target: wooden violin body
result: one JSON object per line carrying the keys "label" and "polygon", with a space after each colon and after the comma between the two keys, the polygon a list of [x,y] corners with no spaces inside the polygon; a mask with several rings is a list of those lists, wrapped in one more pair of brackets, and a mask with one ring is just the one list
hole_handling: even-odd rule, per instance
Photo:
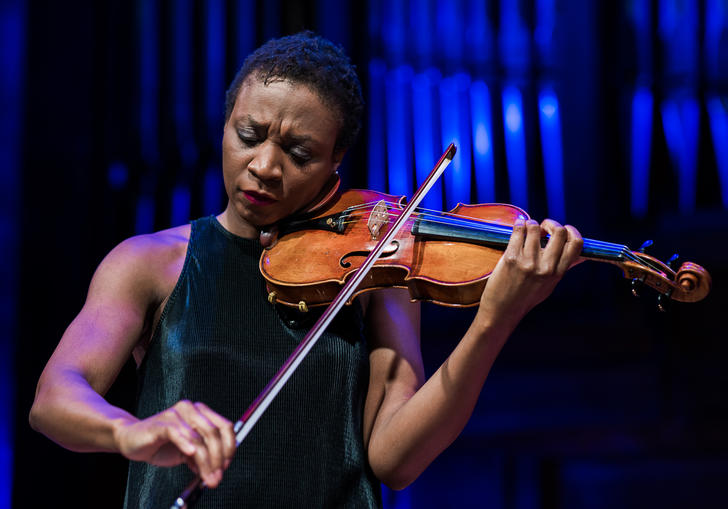
{"label": "wooden violin body", "polygon": [[[518,218],[528,219],[528,214],[517,206],[503,204],[459,205],[449,212],[417,212],[386,248],[354,295],[381,288],[399,287],[407,288],[413,301],[427,301],[454,307],[477,305],[485,285],[507,245],[513,225]],[[301,309],[328,304],[374,248],[404,207],[404,198],[366,190],[351,190],[335,195],[327,210],[291,220],[281,225],[277,244],[263,252],[260,261],[260,269],[267,282],[269,300]],[[653,288],[666,298],[687,302],[695,302],[705,297],[710,290],[711,280],[707,270],[687,261],[676,271],[660,261],[645,254],[628,250],[625,246],[585,239],[582,257],[619,265],[625,276]]]}

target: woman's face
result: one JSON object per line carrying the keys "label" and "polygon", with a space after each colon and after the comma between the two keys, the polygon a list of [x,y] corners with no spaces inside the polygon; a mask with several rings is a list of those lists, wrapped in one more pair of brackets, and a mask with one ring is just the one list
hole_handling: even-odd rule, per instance
{"label": "woman's face", "polygon": [[334,113],[306,86],[282,80],[265,85],[253,76],[247,78],[241,87],[233,110],[225,126],[222,146],[224,182],[229,201],[224,214],[226,225],[232,232],[245,237],[255,237],[261,227],[272,224],[300,210],[312,202],[337,168],[343,153],[334,154],[334,147],[339,130],[339,124]]}

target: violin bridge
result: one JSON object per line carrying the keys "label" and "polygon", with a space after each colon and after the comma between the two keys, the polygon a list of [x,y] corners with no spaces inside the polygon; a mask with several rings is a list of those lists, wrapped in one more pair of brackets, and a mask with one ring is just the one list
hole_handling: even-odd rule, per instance
{"label": "violin bridge", "polygon": [[381,229],[388,221],[388,210],[384,200],[380,200],[373,208],[368,219],[367,224],[369,230],[373,241],[376,239]]}

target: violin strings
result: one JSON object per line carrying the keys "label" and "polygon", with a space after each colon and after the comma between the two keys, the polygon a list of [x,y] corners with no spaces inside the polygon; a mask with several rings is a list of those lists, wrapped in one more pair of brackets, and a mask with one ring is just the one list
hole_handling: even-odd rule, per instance
{"label": "violin strings", "polygon": [[[449,225],[462,226],[475,231],[483,231],[502,235],[503,245],[507,244],[509,238],[512,232],[512,228],[501,226],[488,226],[471,219],[468,221],[463,220],[457,221],[445,221],[429,219],[420,220],[433,224],[444,224]],[[643,265],[639,259],[631,254],[631,252],[624,246],[589,239],[585,239],[584,247],[600,250],[617,257],[621,254],[627,258]],[[413,225],[415,220],[408,222],[410,227]],[[355,220],[348,220],[344,224],[352,223]],[[396,217],[396,214],[387,214],[392,217]],[[453,219],[448,216],[447,219]]]}
{"label": "violin strings", "polygon": [[[485,222],[472,217],[454,213],[438,211],[421,207],[415,210],[420,214],[419,220],[434,224],[444,224],[452,226],[460,226],[473,230],[503,235],[505,243],[513,231],[512,227]],[[589,248],[598,249],[614,255],[623,257],[646,268],[652,268],[641,259],[632,253],[627,246],[591,239],[584,239],[584,245]],[[350,219],[342,223],[344,224],[352,223],[358,218],[364,216],[382,201],[378,201],[352,206],[347,209]],[[398,208],[400,203],[384,201],[384,205],[388,207],[385,213],[388,218],[395,218],[399,215],[391,211],[389,207]],[[415,218],[407,221],[409,228],[414,224]]]}
{"label": "violin strings", "polygon": [[[424,221],[437,224],[443,224],[467,227],[471,229],[496,233],[500,233],[511,236],[512,231],[512,227],[495,223],[489,223],[470,216],[466,216],[452,213],[444,213],[437,210],[434,215],[420,214],[420,219],[425,218]],[[598,245],[617,251],[627,247],[601,241],[591,240],[592,244]],[[361,206],[352,207],[348,210],[364,209],[363,208],[369,209],[373,208],[371,204],[359,205]],[[397,214],[387,210],[386,214],[390,217],[397,217]],[[418,211],[431,211],[430,209],[422,208],[418,208]],[[443,218],[442,220],[436,219],[430,217]],[[357,215],[351,215],[351,217],[360,217]],[[346,220],[345,224],[351,222]]]}
{"label": "violin strings", "polygon": [[[447,213],[419,207],[415,210],[420,214],[420,218],[432,223],[439,224],[444,224],[468,227],[468,228],[495,233],[501,233],[505,235],[510,235],[513,229],[506,226],[485,222],[472,217],[451,213]],[[370,203],[349,208],[348,210],[372,209],[375,206]],[[386,214],[390,217],[398,217],[396,213],[392,213],[388,208]],[[385,204],[395,207],[399,205],[391,202],[385,202]],[[428,219],[432,217],[440,218],[444,218],[447,220]],[[431,212],[434,214],[421,214],[421,212]],[[355,214],[351,217],[358,217]]]}
{"label": "violin strings", "polygon": [[[421,220],[436,224],[444,224],[457,226],[461,226],[475,230],[497,233],[510,236],[512,232],[512,227],[508,226],[485,222],[481,221],[476,218],[450,213],[444,214],[438,211],[433,211],[437,214],[433,217],[440,218],[444,220],[434,219],[430,219],[432,216],[425,214],[420,215]],[[626,246],[590,239],[585,239],[588,247],[600,247],[615,253],[625,250]],[[389,217],[397,217],[396,213],[388,211],[386,212]],[[426,211],[430,209],[421,208],[420,210]],[[372,205],[364,205],[369,209]],[[355,208],[363,208],[361,205]],[[356,214],[351,217],[358,217]]]}
{"label": "violin strings", "polygon": [[[484,222],[472,217],[449,213],[446,215],[438,211],[436,217],[444,220],[432,219],[428,217],[434,217],[423,214],[420,215],[421,220],[431,223],[438,224],[444,224],[456,226],[462,226],[474,230],[483,231],[500,234],[509,237],[512,232],[512,227]],[[585,243],[588,247],[601,248],[613,253],[618,253],[628,251],[626,246],[609,243],[591,239],[585,239]],[[398,214],[387,211],[386,214],[390,217],[397,217]],[[357,206],[357,210],[366,207],[371,209],[371,205]],[[355,214],[350,217],[359,217]]]}

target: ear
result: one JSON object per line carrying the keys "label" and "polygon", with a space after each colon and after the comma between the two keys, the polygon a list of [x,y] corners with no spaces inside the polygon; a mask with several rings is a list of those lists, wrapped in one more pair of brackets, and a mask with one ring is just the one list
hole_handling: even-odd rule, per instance
{"label": "ear", "polygon": [[334,170],[337,171],[346,153],[346,149],[342,149],[337,152],[333,153],[332,160],[334,164]]}

